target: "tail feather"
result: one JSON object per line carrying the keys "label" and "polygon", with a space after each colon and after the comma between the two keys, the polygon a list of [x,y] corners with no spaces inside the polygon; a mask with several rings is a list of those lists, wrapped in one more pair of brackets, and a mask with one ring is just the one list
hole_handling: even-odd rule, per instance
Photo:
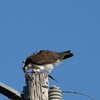
{"label": "tail feather", "polygon": [[66,59],[69,58],[73,56],[73,53],[71,53],[71,50],[67,50],[69,51],[60,52],[64,55],[64,58],[62,59]]}

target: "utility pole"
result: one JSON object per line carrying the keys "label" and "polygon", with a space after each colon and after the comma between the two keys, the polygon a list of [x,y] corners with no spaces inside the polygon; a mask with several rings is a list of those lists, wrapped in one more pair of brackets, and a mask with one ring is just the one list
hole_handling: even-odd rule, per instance
{"label": "utility pole", "polygon": [[48,75],[46,73],[40,72],[37,72],[28,74],[27,75],[26,79],[25,77],[26,84],[27,85],[23,87],[23,93],[21,93],[14,89],[8,86],[3,83],[0,82],[0,93],[6,96],[11,100],[48,100],[48,87],[49,89]]}
{"label": "utility pole", "polygon": [[26,84],[27,85],[23,87],[23,92],[21,93],[14,89],[8,86],[3,83],[0,82],[0,93],[6,96],[11,100],[62,100],[62,92],[58,87],[54,86],[50,87],[50,90],[49,87],[48,74],[41,72],[32,72],[34,73],[30,73],[26,74],[25,78]]}
{"label": "utility pole", "polygon": [[48,100],[48,86],[49,88],[48,75],[46,73],[40,72],[34,72],[36,73],[32,73],[26,77],[26,86],[24,86],[23,91],[23,96],[24,100]]}

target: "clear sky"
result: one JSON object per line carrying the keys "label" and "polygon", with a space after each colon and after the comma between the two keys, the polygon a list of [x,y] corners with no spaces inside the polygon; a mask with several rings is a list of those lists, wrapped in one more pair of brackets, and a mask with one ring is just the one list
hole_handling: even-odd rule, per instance
{"label": "clear sky", "polygon": [[[72,91],[76,91],[84,93],[94,97],[96,100],[100,100],[100,1],[98,0],[0,0],[0,69],[0,81],[17,90],[21,92],[22,92],[23,88],[25,85],[24,75],[22,69],[21,70],[22,62],[27,56],[28,56],[34,52],[35,52],[41,49],[47,49],[55,51],[63,51],[71,49],[75,56],[71,58],[62,62],[59,66],[54,68],[54,69],[51,73],[51,75],[59,81],[59,83],[57,83],[50,79],[49,82],[50,82],[50,86],[53,85],[57,85],[62,90]],[[90,99],[83,96],[71,94],[64,94],[63,96],[63,100],[88,100]],[[0,100],[7,100],[9,99],[4,96],[0,95]]]}

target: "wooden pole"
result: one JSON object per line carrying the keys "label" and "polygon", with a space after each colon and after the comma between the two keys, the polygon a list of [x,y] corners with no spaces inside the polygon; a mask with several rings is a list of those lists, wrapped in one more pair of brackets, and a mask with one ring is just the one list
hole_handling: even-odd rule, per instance
{"label": "wooden pole", "polygon": [[24,100],[22,98],[22,94],[16,90],[12,88],[1,82],[0,83],[0,94],[2,94],[9,98],[11,100]]}
{"label": "wooden pole", "polygon": [[36,73],[32,73],[26,77],[26,86],[23,87],[23,96],[24,100],[48,100],[48,86],[49,88],[48,75],[46,73],[40,72],[34,72]]}

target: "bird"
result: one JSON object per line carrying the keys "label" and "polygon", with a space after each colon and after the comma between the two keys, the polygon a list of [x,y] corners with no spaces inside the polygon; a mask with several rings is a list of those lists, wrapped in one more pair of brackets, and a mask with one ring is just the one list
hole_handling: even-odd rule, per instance
{"label": "bird", "polygon": [[31,55],[25,59],[22,63],[22,68],[24,72],[25,73],[28,69],[32,69],[33,72],[36,72],[45,71],[49,73],[53,70],[54,66],[56,66],[62,62],[62,60],[64,60],[73,56],[73,53],[71,53],[71,50],[69,50],[61,52],[56,52],[48,50],[40,50],[36,52]]}

